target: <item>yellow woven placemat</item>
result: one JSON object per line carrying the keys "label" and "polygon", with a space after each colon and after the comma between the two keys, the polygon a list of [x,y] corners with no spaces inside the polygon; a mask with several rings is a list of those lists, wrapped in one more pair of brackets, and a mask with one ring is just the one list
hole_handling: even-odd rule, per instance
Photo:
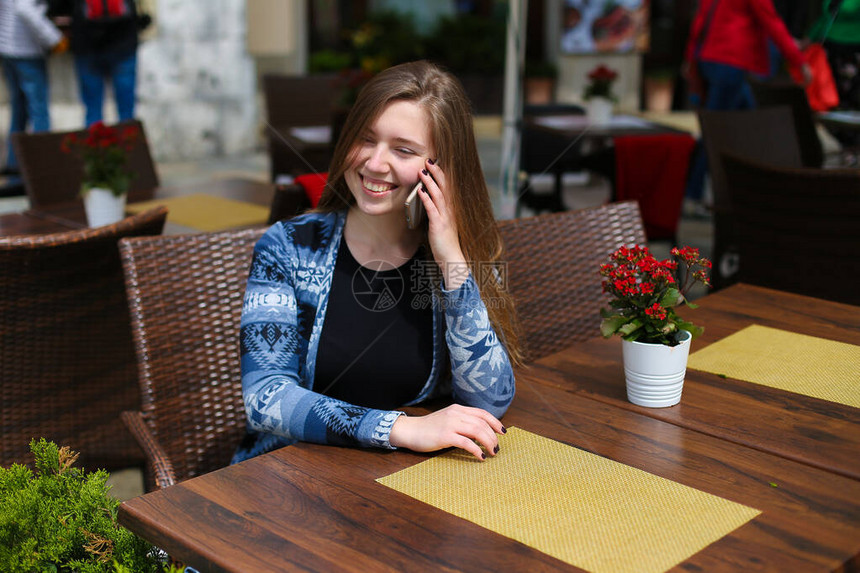
{"label": "yellow woven placemat", "polygon": [[597,573],[665,571],[757,516],[759,511],[517,428],[509,428],[507,434],[500,436],[500,454],[481,463],[462,451],[451,451],[377,480],[382,484],[583,569]]}
{"label": "yellow woven placemat", "polygon": [[860,407],[860,346],[839,342],[758,325],[751,325],[690,355],[687,367],[776,388],[854,407]]}
{"label": "yellow woven placemat", "polygon": [[132,214],[141,212],[159,205],[164,205],[168,207],[168,220],[173,223],[207,232],[267,223],[270,209],[255,204],[199,193],[181,196],[135,203],[127,205],[126,210]]}

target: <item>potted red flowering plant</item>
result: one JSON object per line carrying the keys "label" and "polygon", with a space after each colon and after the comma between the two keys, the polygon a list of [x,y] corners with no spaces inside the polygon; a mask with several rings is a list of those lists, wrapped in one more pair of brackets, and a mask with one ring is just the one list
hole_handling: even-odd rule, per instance
{"label": "potted red flowering plant", "polygon": [[[711,268],[711,262],[700,255],[699,250],[691,247],[673,248],[670,253],[676,258],[658,261],[645,246],[620,247],[600,269],[603,291],[610,295],[609,309],[601,309],[601,334],[607,338],[617,334],[621,335],[628,395],[631,402],[645,406],[659,407],[675,405],[680,399],[691,340],[704,330],[679,317],[675,309],[682,304],[697,308],[685,298],[690,287],[697,282],[710,286],[706,270]],[[675,278],[679,265],[683,265],[682,282]]]}
{"label": "potted red flowering plant", "polygon": [[83,175],[81,189],[90,226],[108,225],[123,218],[126,195],[134,175],[127,165],[128,156],[139,134],[137,127],[133,125],[120,128],[105,125],[101,122],[95,122],[84,134],[74,133],[68,135],[62,142],[62,152],[79,154],[83,163]]}
{"label": "potted red flowering plant", "polygon": [[617,72],[602,64],[592,70],[587,76],[589,81],[584,90],[583,98],[587,103],[587,113],[590,123],[607,123],[611,117],[613,102],[617,101],[612,91],[612,86],[618,76]]}

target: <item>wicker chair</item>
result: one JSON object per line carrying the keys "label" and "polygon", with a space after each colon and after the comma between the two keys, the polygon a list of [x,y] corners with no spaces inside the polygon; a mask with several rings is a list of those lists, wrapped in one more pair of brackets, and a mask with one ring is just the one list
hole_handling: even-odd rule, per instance
{"label": "wicker chair", "polygon": [[784,167],[802,167],[800,146],[796,133],[791,109],[786,106],[765,109],[734,111],[701,110],[699,115],[702,137],[707,154],[714,201],[714,240],[712,258],[714,265],[712,280],[715,289],[723,288],[737,281],[736,257],[737,253],[735,222],[722,164],[722,154],[726,152],[737,154],[750,159]]}
{"label": "wicker chair", "polygon": [[291,184],[276,185],[270,208],[268,224],[271,225],[281,220],[289,219],[303,213],[311,207],[310,201],[308,199],[302,186],[296,183],[289,183]]}
{"label": "wicker chair", "polygon": [[[71,133],[85,133],[85,131],[18,133],[12,135],[12,140],[31,207],[36,208],[75,200],[78,196],[83,176],[82,160],[77,154],[62,152],[61,145],[64,138]],[[143,124],[137,119],[117,124],[118,127],[135,126],[140,129],[140,136],[135,143],[128,156],[128,166],[136,175],[131,182],[128,197],[130,201],[142,201],[154,198],[155,189],[159,186],[159,180],[151,154]]]}
{"label": "wicker chair", "polygon": [[860,306],[860,260],[856,249],[860,216],[860,169],[794,169],[774,167],[727,154],[722,159],[736,219],[739,254],[739,281]]}
{"label": "wicker chair", "polygon": [[645,233],[637,202],[625,201],[588,209],[541,215],[536,217],[499,221],[499,228],[505,247],[507,266],[507,285],[516,302],[528,359],[535,360],[553,353],[569,345],[599,335],[599,309],[605,302],[598,270],[607,257],[621,245],[645,244]]}
{"label": "wicker chair", "polygon": [[333,130],[331,141],[319,142],[304,141],[290,134],[290,129],[296,127],[321,126],[333,126],[334,116],[333,111],[335,92],[334,84],[336,76],[331,74],[323,74],[307,76],[294,76],[279,74],[264,74],[263,79],[263,89],[267,119],[267,134],[272,182],[277,182],[278,175],[297,175],[311,171],[316,172],[327,171],[336,136]]}
{"label": "wicker chair", "polygon": [[809,104],[804,87],[791,81],[761,81],[752,79],[750,82],[757,105],[762,108],[789,106],[792,111],[797,139],[800,145],[800,151],[803,166],[818,168],[822,167],[824,160],[824,154],[823,147],[816,128],[814,114]]}
{"label": "wicker chair", "polygon": [[0,379],[0,465],[32,462],[28,446],[31,439],[43,437],[80,452],[83,466],[115,468],[143,465],[143,454],[120,420],[120,412],[139,406],[135,356],[117,240],[122,237],[161,234],[168,210],[160,207],[108,226],[51,234],[0,238]]}
{"label": "wicker chair", "polygon": [[245,430],[246,421],[241,389],[241,378],[238,345],[242,300],[254,245],[265,228],[213,233],[124,240],[120,245],[138,360],[142,405],[141,411],[123,413],[123,419],[146,453],[147,461],[146,487],[151,491],[227,465]]}

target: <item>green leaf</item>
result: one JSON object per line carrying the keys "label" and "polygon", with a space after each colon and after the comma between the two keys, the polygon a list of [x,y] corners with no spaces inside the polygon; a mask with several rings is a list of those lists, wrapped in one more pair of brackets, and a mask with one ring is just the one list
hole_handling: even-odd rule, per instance
{"label": "green leaf", "polygon": [[674,287],[669,287],[660,301],[661,305],[668,308],[673,307],[679,304],[683,299],[683,297],[678,289]]}
{"label": "green leaf", "polygon": [[619,315],[613,315],[605,318],[602,322],[600,328],[602,336],[609,338],[619,330],[619,328],[627,322],[627,318]]}
{"label": "green leaf", "polygon": [[629,335],[635,331],[642,327],[643,322],[639,319],[635,319],[635,320],[628,322],[619,328],[618,330],[621,334],[625,335]]}

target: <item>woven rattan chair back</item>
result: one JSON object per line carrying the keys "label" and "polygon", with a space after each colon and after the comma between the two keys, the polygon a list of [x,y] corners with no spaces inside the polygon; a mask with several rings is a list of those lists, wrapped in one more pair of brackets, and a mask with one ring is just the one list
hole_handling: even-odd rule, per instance
{"label": "woven rattan chair back", "polygon": [[707,156],[712,187],[714,207],[714,242],[712,256],[714,267],[711,279],[715,289],[723,288],[737,281],[736,268],[737,245],[734,216],[725,180],[725,171],[722,164],[722,153],[729,152],[751,159],[785,167],[802,167],[801,154],[791,110],[787,105],[764,109],[733,111],[700,110],[698,115]]}
{"label": "woven rattan chair back", "polygon": [[[60,148],[65,137],[71,133],[85,134],[85,131],[65,132],[16,133],[11,137],[19,163],[22,177],[31,206],[35,208],[76,200],[80,191],[83,175],[83,165],[81,157],[74,153],[64,153]],[[129,153],[128,160],[129,169],[136,175],[131,182],[128,196],[130,201],[142,201],[152,199],[159,184],[159,180],[149,147],[144,126],[139,120],[131,120],[117,124],[118,127],[135,126],[139,128],[140,135]]]}
{"label": "woven rattan chair back", "polygon": [[646,239],[638,204],[631,201],[610,204],[595,208],[541,215],[536,217],[499,221],[499,229],[505,246],[506,283],[515,300],[528,360],[536,360],[560,350],[569,345],[599,335],[599,310],[605,303],[598,271],[609,255],[621,245],[644,244]]}
{"label": "woven rattan chair back", "polygon": [[725,154],[723,161],[735,211],[739,254],[739,281],[860,306],[860,259],[857,255],[856,239],[860,217],[860,169],[791,169],[774,167]]}
{"label": "woven rattan chair back", "polygon": [[[120,244],[138,360],[142,403],[142,422],[151,439],[157,442],[156,453],[148,455],[147,488],[162,487],[227,465],[245,430],[246,421],[242,397],[239,352],[239,324],[243,297],[254,245],[263,233],[263,228],[213,233],[124,240]],[[135,422],[128,416],[123,416],[127,424]]]}
{"label": "woven rattan chair back", "polygon": [[[297,175],[308,172],[322,172],[328,169],[335,138],[333,109],[337,92],[336,76],[332,74],[316,74],[309,76],[273,74],[264,74],[262,81],[267,122],[266,133],[268,144],[272,182],[280,175]],[[290,135],[290,128],[310,126],[333,126],[332,138],[328,141],[309,144]]]}
{"label": "woven rattan chair back", "polygon": [[120,412],[139,405],[136,363],[117,240],[122,237],[161,234],[167,210],[160,207],[108,226],[53,234],[0,237],[0,399],[0,465],[32,462],[28,446],[30,439],[44,437],[80,452],[83,467],[125,467],[143,464],[143,454],[120,420]]}
{"label": "woven rattan chair back", "polygon": [[790,80],[778,81],[765,81],[751,80],[750,82],[757,105],[761,108],[787,106],[791,108],[803,166],[818,168],[822,167],[824,159],[824,153],[822,144],[817,132],[814,114],[809,104],[806,92],[804,87]]}

